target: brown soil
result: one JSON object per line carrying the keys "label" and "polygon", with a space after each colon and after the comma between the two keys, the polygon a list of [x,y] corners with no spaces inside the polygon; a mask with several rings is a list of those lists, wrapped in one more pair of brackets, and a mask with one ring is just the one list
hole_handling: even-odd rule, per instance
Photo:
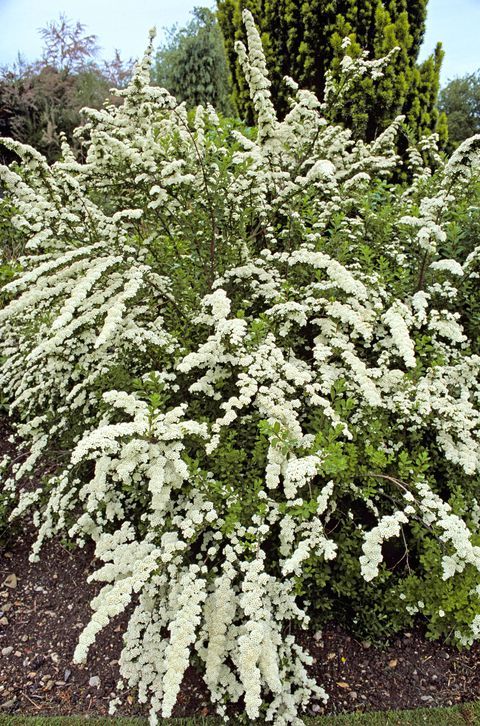
{"label": "brown soil", "polygon": [[398,638],[385,651],[373,647],[367,642],[361,643],[346,633],[332,626],[325,630],[319,643],[312,642],[310,650],[316,659],[315,672],[319,682],[323,684],[331,697],[324,712],[331,713],[400,709],[406,709],[429,706],[447,706],[480,699],[480,649],[478,644],[468,651],[459,652],[440,643],[427,641],[419,628]]}

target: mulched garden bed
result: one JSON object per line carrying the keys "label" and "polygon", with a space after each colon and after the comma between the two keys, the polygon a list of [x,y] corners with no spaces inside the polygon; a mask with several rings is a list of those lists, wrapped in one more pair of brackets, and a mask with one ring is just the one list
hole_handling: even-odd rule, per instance
{"label": "mulched garden bed", "polygon": [[[79,634],[90,618],[89,602],[99,589],[99,583],[86,584],[86,578],[95,568],[92,546],[71,551],[58,540],[46,542],[39,563],[29,563],[28,558],[34,537],[34,528],[27,524],[20,532],[13,530],[0,552],[0,709],[5,713],[45,715],[106,715],[118,678],[118,659],[121,649],[125,617],[116,619],[100,634],[85,666],[73,665],[72,658]],[[419,628],[398,638],[383,651],[366,642],[361,642],[332,624],[319,633],[301,633],[301,639],[315,658],[314,674],[330,695],[327,707],[313,702],[311,714],[412,708],[423,706],[445,706],[480,699],[480,643],[467,651],[459,652],[440,643],[426,641]],[[186,674],[174,716],[205,716],[213,713],[203,681],[197,672],[191,667]],[[147,709],[136,704],[133,693],[128,695],[117,712],[122,715],[146,715]],[[0,440],[0,456],[9,449],[8,432],[4,430]]]}
{"label": "mulched garden bed", "polygon": [[[72,656],[79,633],[90,617],[89,601],[98,589],[98,584],[85,584],[86,577],[94,568],[91,547],[71,552],[58,541],[47,542],[39,563],[29,563],[28,557],[34,533],[27,530],[11,539],[0,558],[0,707],[4,712],[41,715],[106,714],[118,677],[118,660],[122,638],[122,621],[116,620],[101,634],[85,666],[72,665]],[[313,703],[312,714],[450,705],[480,698],[480,648],[478,644],[468,651],[460,653],[441,644],[426,641],[419,630],[399,636],[386,650],[379,650],[366,642],[362,643],[336,627],[330,625],[322,633],[312,634],[305,640],[316,660],[315,673],[331,697],[326,708]],[[202,679],[191,669],[187,672],[175,716],[206,715],[211,712]],[[132,693],[118,713],[125,715],[145,714],[147,709],[137,706]]]}

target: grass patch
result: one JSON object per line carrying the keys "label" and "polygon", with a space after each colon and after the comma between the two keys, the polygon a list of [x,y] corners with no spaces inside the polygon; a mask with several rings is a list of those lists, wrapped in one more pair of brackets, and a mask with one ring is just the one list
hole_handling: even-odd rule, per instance
{"label": "grass patch", "polygon": [[[308,726],[424,726],[425,724],[433,726],[476,726],[480,724],[480,702],[445,708],[426,708],[404,711],[379,712],[359,714],[350,714],[338,716],[322,716],[304,719]],[[5,716],[0,716],[0,726],[80,726],[86,722],[94,726],[147,726],[148,720],[141,718],[90,718],[85,715],[74,717]],[[173,726],[211,726],[222,723],[218,718],[199,718],[182,719],[160,719],[158,723]]]}

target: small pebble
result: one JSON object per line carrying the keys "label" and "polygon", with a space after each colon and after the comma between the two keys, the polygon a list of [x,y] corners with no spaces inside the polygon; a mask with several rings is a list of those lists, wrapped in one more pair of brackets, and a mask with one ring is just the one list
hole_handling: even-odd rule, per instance
{"label": "small pebble", "polygon": [[1,652],[2,652],[2,656],[10,656],[13,651],[13,647],[11,646],[7,646],[9,647],[4,647]]}
{"label": "small pebble", "polygon": [[5,579],[3,585],[9,588],[14,589],[17,587],[17,577],[14,573],[10,573]]}
{"label": "small pebble", "polygon": [[92,676],[89,680],[89,686],[92,687],[97,687],[97,689],[100,685],[100,678],[97,676]]}
{"label": "small pebble", "polygon": [[14,706],[16,702],[16,699],[11,699],[0,705],[1,710],[2,709],[8,709]]}

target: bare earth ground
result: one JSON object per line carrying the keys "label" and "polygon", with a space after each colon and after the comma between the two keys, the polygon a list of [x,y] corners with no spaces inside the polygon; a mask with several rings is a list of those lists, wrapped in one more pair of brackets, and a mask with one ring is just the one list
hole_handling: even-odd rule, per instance
{"label": "bare earth ground", "polygon": [[[90,616],[89,602],[98,590],[98,584],[86,584],[86,576],[95,569],[91,547],[70,551],[57,540],[46,543],[39,563],[31,564],[28,560],[34,530],[26,524],[24,530],[11,536],[0,554],[0,708],[3,712],[41,715],[106,714],[118,679],[118,659],[122,644],[122,634],[125,618],[111,623],[100,635],[85,666],[72,665],[72,658],[78,636]],[[419,630],[404,634],[383,651],[361,642],[334,626],[329,626],[321,633],[302,634],[302,640],[315,658],[313,671],[330,696],[327,706],[314,702],[311,713],[334,713],[450,705],[480,699],[480,645],[476,644],[470,651],[459,652],[442,644],[427,642]],[[213,712],[201,677],[191,668],[187,671],[174,716],[208,715]],[[118,714],[127,715],[146,714],[146,708],[136,705],[133,693],[128,694]],[[6,449],[4,437],[0,447]]]}

